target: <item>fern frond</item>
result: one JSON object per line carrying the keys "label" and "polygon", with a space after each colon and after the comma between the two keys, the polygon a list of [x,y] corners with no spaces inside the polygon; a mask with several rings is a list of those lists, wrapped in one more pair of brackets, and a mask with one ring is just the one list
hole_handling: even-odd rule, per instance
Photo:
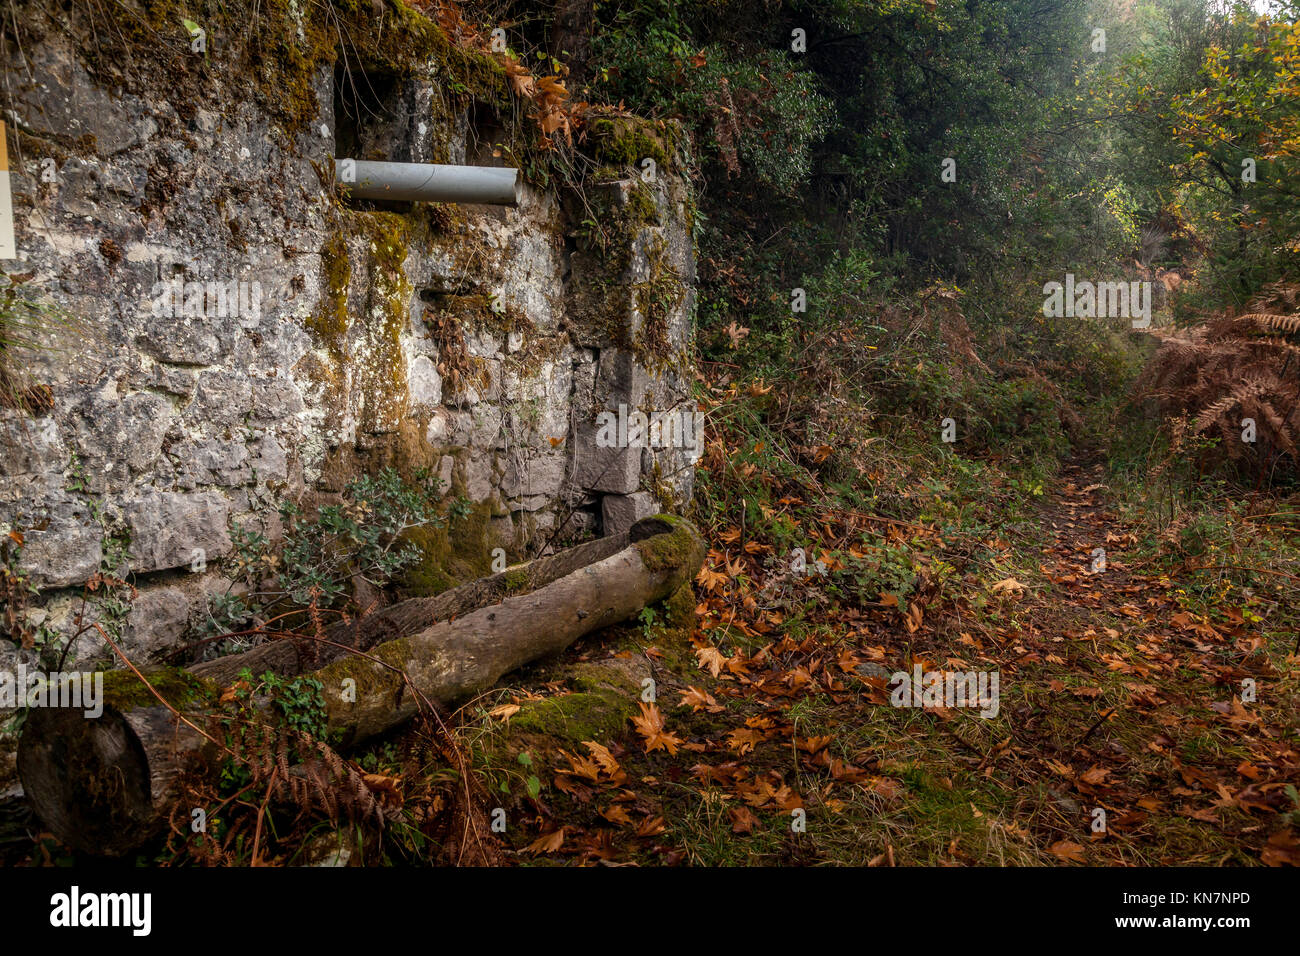
{"label": "fern frond", "polygon": [[1202,409],[1195,420],[1192,430],[1193,434],[1199,434],[1205,431],[1212,425],[1222,420],[1224,415],[1233,408],[1240,404],[1240,400],[1235,395],[1229,395]]}
{"label": "fern frond", "polygon": [[1288,334],[1300,332],[1300,314],[1284,315],[1260,312],[1262,313],[1251,313],[1240,316],[1240,320],[1248,320],[1261,330],[1266,331],[1276,331]]}

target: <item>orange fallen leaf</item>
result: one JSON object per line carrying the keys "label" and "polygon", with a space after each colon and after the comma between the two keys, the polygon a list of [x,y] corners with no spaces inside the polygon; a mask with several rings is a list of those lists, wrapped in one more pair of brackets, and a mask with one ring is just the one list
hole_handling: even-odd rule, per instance
{"label": "orange fallen leaf", "polygon": [[662,833],[667,828],[664,819],[660,816],[645,818],[637,828],[637,837],[647,837],[656,835]]}
{"label": "orange fallen leaf", "polygon": [[549,833],[544,833],[525,848],[524,852],[536,855],[553,853],[559,850],[564,842],[566,827],[562,827]]}
{"label": "orange fallen leaf", "polygon": [[633,822],[626,809],[616,803],[603,811],[600,811],[600,815],[605,819],[620,826],[632,826]]}
{"label": "orange fallen leaf", "polygon": [[1261,861],[1270,866],[1300,866],[1300,841],[1292,830],[1280,830],[1272,835],[1261,855]]}
{"label": "orange fallen leaf", "polygon": [[1065,839],[1051,844],[1048,848],[1049,852],[1063,861],[1081,863],[1085,861],[1085,848],[1081,845]]}
{"label": "orange fallen leaf", "polygon": [[765,734],[760,730],[744,728],[740,728],[729,732],[728,737],[728,746],[741,756],[754,749],[755,745],[765,739]]}
{"label": "orange fallen leaf", "polygon": [[717,713],[725,710],[712,696],[702,689],[689,685],[686,690],[681,692],[680,706],[690,706],[692,710],[697,712],[701,709],[706,709],[711,713]]}
{"label": "orange fallen leaf", "polygon": [[732,833],[745,834],[751,833],[760,822],[756,815],[746,806],[738,806],[729,810],[732,822]]}
{"label": "orange fallen leaf", "polygon": [[666,732],[663,716],[655,703],[639,702],[640,714],[631,718],[636,729],[645,740],[645,748],[647,752],[664,749],[671,755],[675,755],[682,741],[673,734]]}
{"label": "orange fallen leaf", "polygon": [[713,677],[718,677],[722,668],[728,660],[716,647],[710,646],[696,648],[695,654],[700,667],[709,671]]}
{"label": "orange fallen leaf", "polygon": [[362,782],[372,793],[376,794],[381,804],[387,806],[400,807],[404,801],[400,788],[401,778],[397,777],[370,773],[366,773],[362,775]]}
{"label": "orange fallen leaf", "polygon": [[1103,768],[1095,765],[1080,775],[1080,779],[1084,782],[1093,785],[1099,785],[1105,782],[1105,778],[1111,771],[1107,768]]}
{"label": "orange fallen leaf", "polygon": [[587,748],[592,757],[604,772],[611,777],[622,777],[621,766],[606,747],[593,741],[584,741],[583,746]]}

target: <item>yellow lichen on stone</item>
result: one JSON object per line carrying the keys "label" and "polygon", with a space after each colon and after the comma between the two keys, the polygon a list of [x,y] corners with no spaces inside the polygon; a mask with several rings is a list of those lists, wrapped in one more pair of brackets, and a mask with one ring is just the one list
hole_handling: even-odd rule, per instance
{"label": "yellow lichen on stone", "polygon": [[371,433],[395,433],[407,408],[407,370],[401,337],[408,327],[413,290],[405,272],[405,263],[408,253],[406,220],[401,216],[384,212],[353,213],[355,223],[369,242],[369,271],[370,285],[366,314],[349,358],[356,368],[356,389],[363,403],[360,416],[362,429]]}

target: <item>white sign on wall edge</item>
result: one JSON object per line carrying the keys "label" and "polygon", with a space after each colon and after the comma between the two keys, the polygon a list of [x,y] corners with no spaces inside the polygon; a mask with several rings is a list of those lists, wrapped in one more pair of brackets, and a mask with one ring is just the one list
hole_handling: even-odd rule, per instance
{"label": "white sign on wall edge", "polygon": [[10,178],[8,162],[5,123],[0,120],[0,259],[17,259],[14,232],[14,225],[10,187]]}

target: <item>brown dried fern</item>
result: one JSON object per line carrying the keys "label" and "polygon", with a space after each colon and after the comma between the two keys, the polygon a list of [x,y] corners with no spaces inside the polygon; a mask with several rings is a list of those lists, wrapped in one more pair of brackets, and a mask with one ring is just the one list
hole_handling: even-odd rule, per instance
{"label": "brown dried fern", "polygon": [[[1220,451],[1231,460],[1261,459],[1278,455],[1289,458],[1293,472],[1300,454],[1300,362],[1295,353],[1300,352],[1300,314],[1280,312],[1277,305],[1294,306],[1299,287],[1277,282],[1251,304],[1252,311],[1239,316],[1217,316],[1193,328],[1161,335],[1161,346],[1135,383],[1135,396],[1156,398],[1167,417],[1191,419],[1191,434],[1217,434],[1223,439]],[[1244,419],[1254,419],[1257,439],[1254,445],[1240,440]]]}
{"label": "brown dried fern", "polygon": [[1243,320],[1248,320],[1262,331],[1274,331],[1286,334],[1292,334],[1300,332],[1300,314],[1288,315],[1282,315],[1267,313],[1248,313],[1239,317]]}

